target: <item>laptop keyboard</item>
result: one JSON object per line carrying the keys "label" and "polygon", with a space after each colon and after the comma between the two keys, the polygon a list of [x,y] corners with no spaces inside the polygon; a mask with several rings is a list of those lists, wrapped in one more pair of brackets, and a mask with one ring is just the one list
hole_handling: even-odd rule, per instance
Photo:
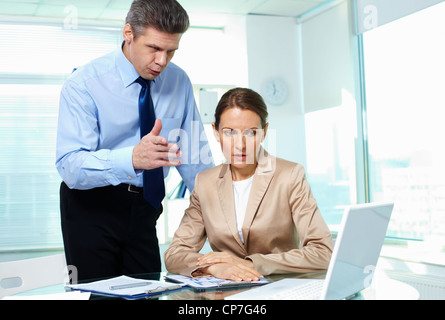
{"label": "laptop keyboard", "polygon": [[311,281],[299,286],[270,295],[267,299],[272,300],[316,300],[320,299],[322,291],[324,281]]}

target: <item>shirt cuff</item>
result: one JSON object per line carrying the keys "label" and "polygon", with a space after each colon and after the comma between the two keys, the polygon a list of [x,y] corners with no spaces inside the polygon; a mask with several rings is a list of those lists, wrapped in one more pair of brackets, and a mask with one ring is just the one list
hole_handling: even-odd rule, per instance
{"label": "shirt cuff", "polygon": [[138,175],[133,168],[132,157],[134,146],[123,148],[110,151],[109,159],[111,163],[112,172],[114,177],[115,177],[116,181],[109,181],[114,185],[120,184],[122,182],[129,183],[136,180]]}

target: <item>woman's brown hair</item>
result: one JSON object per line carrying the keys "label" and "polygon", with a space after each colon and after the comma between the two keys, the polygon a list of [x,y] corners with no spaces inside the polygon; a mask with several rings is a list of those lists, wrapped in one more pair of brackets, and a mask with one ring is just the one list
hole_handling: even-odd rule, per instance
{"label": "woman's brown hair", "polygon": [[262,128],[266,127],[268,114],[266,105],[262,97],[256,92],[250,89],[246,88],[235,88],[228,91],[223,95],[218,104],[216,108],[215,115],[215,128],[218,129],[222,113],[227,109],[234,108],[246,109],[254,112],[258,114],[261,120]]}

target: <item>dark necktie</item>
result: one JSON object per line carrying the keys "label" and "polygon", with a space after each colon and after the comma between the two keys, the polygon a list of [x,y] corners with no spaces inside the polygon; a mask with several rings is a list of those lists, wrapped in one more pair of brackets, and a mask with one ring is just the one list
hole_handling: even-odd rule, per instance
{"label": "dark necktie", "polygon": [[[155,169],[143,171],[143,190],[144,198],[156,209],[159,207],[165,195],[163,167]],[[141,138],[152,131],[156,119],[152,100],[150,94],[150,82],[140,77],[136,80],[142,87],[139,98],[140,129],[141,134]]]}

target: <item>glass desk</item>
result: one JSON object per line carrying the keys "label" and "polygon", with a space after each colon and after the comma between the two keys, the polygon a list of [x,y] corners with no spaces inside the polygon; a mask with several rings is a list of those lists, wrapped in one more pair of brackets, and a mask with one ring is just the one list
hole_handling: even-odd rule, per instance
{"label": "glass desk", "polygon": [[[402,282],[380,276],[376,276],[369,288],[365,289],[356,295],[352,300],[419,300],[419,294],[417,290],[411,286]],[[182,289],[168,292],[157,295],[143,297],[141,300],[222,300],[226,297],[237,293],[255,288],[255,286],[250,287],[208,289],[202,290],[196,290],[192,288],[186,287]],[[18,296],[23,296],[47,294],[62,293],[66,291],[64,285],[60,284],[28,291],[15,295]],[[267,279],[275,281],[285,278],[318,279],[324,279],[326,272],[321,272],[317,273],[310,273],[278,275],[268,276]],[[131,277],[149,280],[165,281],[166,272],[152,273],[132,275]],[[122,300],[122,298],[105,296],[91,293],[90,300]]]}
{"label": "glass desk", "polygon": [[[244,291],[249,290],[257,286],[250,286],[246,287],[244,286],[241,288],[225,288],[197,289],[186,287],[180,290],[171,291],[154,296],[148,296],[141,299],[149,300],[224,300],[225,297]],[[287,275],[276,275],[265,277],[269,280],[276,281],[286,277],[312,279],[324,279],[326,272],[320,273],[310,273]],[[165,276],[169,273],[162,272],[160,273],[153,273],[134,275],[131,277],[148,280],[166,281]],[[90,299],[94,300],[99,299],[110,299],[110,297],[101,296],[92,294]],[[111,299],[115,299],[112,296]]]}

